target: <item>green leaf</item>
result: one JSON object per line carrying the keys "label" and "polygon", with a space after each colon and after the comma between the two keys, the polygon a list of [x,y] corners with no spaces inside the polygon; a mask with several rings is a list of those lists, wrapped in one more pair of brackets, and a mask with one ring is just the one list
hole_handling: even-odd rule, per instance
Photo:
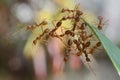
{"label": "green leaf", "polygon": [[111,42],[113,41],[111,41],[102,33],[95,27],[93,27],[95,26],[88,23],[88,22],[83,19],[84,21],[92,31],[100,41],[102,44],[104,48],[112,62],[116,69],[119,75],[120,75],[120,49],[113,43]]}

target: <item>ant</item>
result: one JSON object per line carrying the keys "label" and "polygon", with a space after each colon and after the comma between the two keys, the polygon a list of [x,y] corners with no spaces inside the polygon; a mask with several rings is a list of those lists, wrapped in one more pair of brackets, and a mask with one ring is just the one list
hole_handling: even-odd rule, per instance
{"label": "ant", "polygon": [[77,27],[77,22],[81,21],[80,20],[80,16],[84,13],[82,11],[78,10],[78,8],[79,4],[75,6],[74,10],[66,9],[63,8],[61,11],[62,13],[66,12],[70,12],[68,13],[72,12],[73,14],[73,16],[71,17],[63,18],[66,19],[72,19],[73,23],[74,22],[73,26],[72,31],[75,31],[76,25]]}
{"label": "ant", "polygon": [[72,22],[75,22],[71,25],[73,25],[72,31],[75,31],[76,27],[78,27],[78,29],[84,30],[85,28],[84,27],[86,26],[85,23],[81,25],[83,26],[78,26],[77,23],[78,22],[80,21],[80,15],[77,15],[73,17],[70,17],[70,19],[76,19]]}
{"label": "ant", "polygon": [[81,34],[78,35],[80,36],[82,41],[85,41],[87,37],[87,33],[84,31],[82,31]]}
{"label": "ant", "polygon": [[81,31],[79,35],[82,41],[85,41],[93,37],[93,34],[88,33],[90,34],[88,36],[86,31],[82,31],[82,33]]}
{"label": "ant", "polygon": [[75,39],[73,41],[75,45],[76,43],[76,47],[79,48],[80,42]]}
{"label": "ant", "polygon": [[75,54],[78,56],[80,56],[82,53],[82,51],[80,51]]}
{"label": "ant", "polygon": [[67,46],[71,46],[72,45],[72,41],[73,40],[69,39],[67,44],[69,45]]}
{"label": "ant", "polygon": [[69,52],[65,54],[64,57],[64,62],[67,62],[69,58],[69,55],[71,54],[69,54],[71,50],[70,48],[67,50],[70,50],[66,52]]}
{"label": "ant", "polygon": [[75,13],[73,12],[78,12],[77,15],[78,13],[81,14],[83,13],[80,13],[79,9],[78,11],[79,4],[75,6],[74,10],[67,9],[63,8],[61,11],[61,13],[67,12],[71,13],[69,12]]}
{"label": "ant", "polygon": [[65,41],[64,43],[64,40],[60,37],[61,36],[54,33],[56,30],[56,28],[55,28],[51,31],[49,31],[48,35],[47,33],[45,37],[47,41],[50,37],[50,36],[53,37],[55,37],[61,40],[66,47]]}
{"label": "ant", "polygon": [[75,39],[73,41],[75,45],[76,43],[76,48],[80,51],[76,53],[77,56],[81,55],[83,50],[83,45],[79,45],[82,43],[80,42]]}
{"label": "ant", "polygon": [[70,35],[70,36],[74,37],[74,35],[75,35],[73,31],[69,30],[66,30],[65,33],[66,35]]}
{"label": "ant", "polygon": [[66,30],[65,33],[64,33],[58,36],[62,37],[66,35],[69,35],[73,37],[75,36],[74,32],[70,30]]}
{"label": "ant", "polygon": [[64,57],[64,62],[67,62],[68,61],[68,57]]}
{"label": "ant", "polygon": [[82,34],[80,35],[82,40],[84,41],[91,38],[92,36],[93,38],[93,34],[88,35]]}
{"label": "ant", "polygon": [[77,26],[76,22],[74,22],[73,26],[72,31],[75,31],[76,26]]}
{"label": "ant", "polygon": [[89,39],[89,38],[93,37],[93,34],[91,34],[85,37],[87,38],[85,40]]}
{"label": "ant", "polygon": [[103,23],[103,17],[102,16],[98,16],[99,23],[98,24],[98,29],[101,30],[104,24],[105,26],[105,23]]}
{"label": "ant", "polygon": [[101,46],[101,42],[97,42],[95,46],[93,46],[89,52],[91,55],[95,50],[95,49]]}
{"label": "ant", "polygon": [[74,12],[76,10],[72,10],[63,8],[61,11],[61,13],[67,12],[71,13],[69,12]]}
{"label": "ant", "polygon": [[71,39],[69,39],[67,43],[68,46],[67,53],[70,53],[71,49],[71,47],[73,43]]}
{"label": "ant", "polygon": [[[69,18],[69,20],[74,18],[75,17],[68,16],[64,16],[55,24],[57,25],[53,25],[57,28],[58,28],[62,25],[62,21],[68,20]],[[63,32],[62,27],[61,28],[61,32]]]}
{"label": "ant", "polygon": [[80,16],[84,13],[82,11],[78,10],[76,10],[75,18],[75,22],[79,22],[80,20]]}
{"label": "ant", "polygon": [[[57,28],[56,29],[60,27],[62,25],[62,21],[69,19],[70,19],[74,18],[69,16],[67,17],[65,17],[65,16],[61,18],[56,24],[57,25],[53,25]],[[54,23],[53,22],[53,24],[54,24]]]}
{"label": "ant", "polygon": [[90,45],[90,41],[89,41],[84,44],[82,43],[83,48],[81,47],[79,42],[75,39],[73,41],[76,45],[77,49],[78,47],[79,52],[76,53],[77,56],[80,56],[83,52],[85,55],[87,63],[88,62],[91,60],[88,58],[88,54],[86,53],[85,48],[89,47]]}
{"label": "ant", "polygon": [[61,21],[70,19],[74,19],[74,16],[64,16],[61,20]]}
{"label": "ant", "polygon": [[86,52],[85,50],[84,52],[86,59],[87,62],[90,62],[90,60],[87,53]]}
{"label": "ant", "polygon": [[49,34],[50,36],[54,37],[54,32],[61,26],[62,22],[61,20],[57,22],[55,26],[53,22],[53,24],[55,28],[50,31]]}
{"label": "ant", "polygon": [[86,46],[86,48],[90,46],[91,42],[89,41],[85,43],[84,46],[85,48]]}
{"label": "ant", "polygon": [[85,30],[86,24],[87,23],[82,23],[81,26],[78,26],[78,29],[83,30]]}
{"label": "ant", "polygon": [[41,39],[42,35],[43,36],[50,31],[49,29],[45,29],[43,33],[37,37],[35,38],[37,39],[33,40],[33,44],[36,45],[37,41]]}
{"label": "ant", "polygon": [[81,21],[80,20],[80,16],[84,13],[82,11],[78,10],[76,10],[76,14],[74,15],[73,13],[74,17],[74,20],[75,18],[72,30],[75,31],[77,24],[77,22]]}
{"label": "ant", "polygon": [[68,19],[64,17],[63,18],[59,20],[56,24],[56,26],[53,22],[54,27],[55,27],[50,33],[51,36],[53,36],[54,32],[62,25],[62,21]]}
{"label": "ant", "polygon": [[[40,26],[43,25],[47,25],[49,23],[46,21],[44,19],[41,23],[29,26],[26,27],[26,30],[30,30],[35,29],[35,28]],[[44,29],[42,28],[41,26],[42,30]]]}

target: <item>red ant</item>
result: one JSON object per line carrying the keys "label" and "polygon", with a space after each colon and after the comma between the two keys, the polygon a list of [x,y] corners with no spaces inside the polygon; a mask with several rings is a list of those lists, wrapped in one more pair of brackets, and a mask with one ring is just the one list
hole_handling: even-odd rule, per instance
{"label": "red ant", "polygon": [[101,30],[107,21],[106,20],[103,24],[103,17],[99,16],[98,17],[99,22],[98,25],[98,29]]}
{"label": "red ant", "polygon": [[[28,26],[27,25],[26,30],[30,30],[35,29],[35,28],[43,25],[47,25],[49,23],[46,21],[42,21],[41,23],[30,26]],[[42,30],[43,30],[43,29],[42,28]]]}
{"label": "red ant", "polygon": [[95,46],[93,46],[89,52],[91,55],[93,53],[95,49],[101,46],[101,42],[97,42]]}
{"label": "red ant", "polygon": [[37,37],[35,38],[37,39],[33,40],[33,44],[36,45],[38,39],[39,40],[40,40],[42,36],[43,36],[50,31],[49,29],[45,29],[43,33]]}
{"label": "red ant", "polygon": [[86,52],[85,50],[84,52],[86,59],[87,62],[90,62],[90,60],[87,53]]}

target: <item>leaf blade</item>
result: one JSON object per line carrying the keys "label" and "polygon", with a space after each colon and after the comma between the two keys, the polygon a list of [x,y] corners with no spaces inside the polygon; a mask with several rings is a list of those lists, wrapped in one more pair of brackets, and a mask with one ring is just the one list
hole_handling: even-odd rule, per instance
{"label": "leaf blade", "polygon": [[120,77],[120,49],[111,41],[102,33],[95,27],[93,27],[95,26],[88,23],[88,22],[83,19],[84,21],[92,31],[92,33],[93,31],[96,36],[101,42],[104,48],[112,62],[117,71]]}

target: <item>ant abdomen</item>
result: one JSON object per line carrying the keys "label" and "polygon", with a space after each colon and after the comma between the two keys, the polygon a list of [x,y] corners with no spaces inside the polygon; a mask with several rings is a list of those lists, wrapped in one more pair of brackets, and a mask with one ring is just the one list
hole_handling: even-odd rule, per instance
{"label": "ant abdomen", "polygon": [[60,27],[62,23],[60,20],[58,23],[57,21],[56,27]]}

